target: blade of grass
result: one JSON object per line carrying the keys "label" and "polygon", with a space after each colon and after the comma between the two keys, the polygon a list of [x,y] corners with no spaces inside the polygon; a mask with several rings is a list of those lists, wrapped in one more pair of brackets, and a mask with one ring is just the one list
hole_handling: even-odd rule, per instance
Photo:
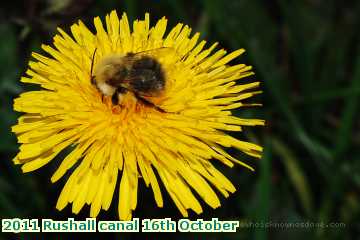
{"label": "blade of grass", "polygon": [[169,5],[169,6],[174,14],[174,16],[175,16],[183,21],[186,19],[190,19],[188,17],[188,15],[184,7],[184,3],[183,5],[182,1],[167,1],[166,4]]}
{"label": "blade of grass", "polygon": [[[309,136],[303,127],[293,110],[291,109],[289,101],[289,91],[282,88],[287,81],[283,73],[276,64],[276,54],[274,45],[277,44],[276,40],[276,28],[272,19],[268,17],[263,5],[261,5],[257,2],[249,1],[242,1],[237,8],[232,9],[220,1],[214,0],[207,5],[207,10],[219,33],[225,37],[231,32],[233,37],[227,39],[233,48],[238,48],[239,44],[243,44],[248,51],[248,55],[255,66],[255,71],[265,78],[264,84],[265,90],[273,99],[277,108],[284,116],[293,134],[311,155],[315,161],[323,176],[327,176],[330,169],[330,165],[332,161],[332,156],[330,151],[319,142]],[[233,14],[224,14],[226,11],[217,11],[222,8],[227,7],[227,11],[232,11],[241,9],[240,13],[236,14],[237,18],[235,22],[229,19],[229,24],[226,24],[222,21]],[[251,12],[257,12],[257,17],[253,19],[251,26],[240,26],[234,23],[244,21],[246,22]],[[266,29],[261,28],[266,25]]]}
{"label": "blade of grass", "polygon": [[[279,5],[283,16],[284,16],[284,27],[288,33],[287,36],[289,46],[290,58],[294,63],[291,68],[293,68],[295,72],[294,76],[293,76],[298,83],[301,95],[311,99],[317,94],[317,89],[321,89],[319,81],[313,81],[316,75],[314,74],[317,70],[317,63],[319,60],[319,53],[322,49],[322,47],[330,32],[330,21],[327,19],[325,14],[320,14],[318,9],[314,8],[312,4],[304,1],[295,1],[291,2],[285,1],[279,1]],[[315,127],[315,123],[317,122],[319,109],[314,107],[308,108],[299,109],[301,121],[307,121],[307,129],[311,128],[312,131]],[[333,1],[328,1],[328,9],[333,9]],[[314,28],[312,23],[317,23],[321,24],[322,28]]]}
{"label": "blade of grass", "polygon": [[129,17],[129,19],[135,19],[136,16],[137,2],[136,0],[124,0],[124,2],[127,14]]}
{"label": "blade of grass", "polygon": [[321,92],[320,92],[311,98],[306,97],[298,99],[298,100],[293,103],[296,105],[304,105],[313,104],[317,102],[326,102],[348,97],[353,96],[355,97],[360,95],[360,88],[354,88],[354,86],[350,86],[350,87],[339,89],[325,90]]}
{"label": "blade of grass", "polygon": [[[264,154],[261,160],[259,171],[260,176],[256,191],[257,193],[257,199],[258,199],[257,203],[255,221],[259,223],[261,222],[265,223],[270,221],[269,216],[270,218],[270,211],[271,179],[271,162],[272,158],[271,155],[271,151],[270,140],[266,139],[265,141]],[[255,228],[254,239],[259,240],[264,240],[268,238],[267,228]]]}
{"label": "blade of grass", "polygon": [[[346,100],[345,106],[342,115],[340,127],[338,130],[334,148],[334,152],[335,158],[339,158],[342,154],[346,152],[350,145],[350,141],[352,130],[355,120],[355,116],[359,109],[359,95],[349,95]],[[358,55],[355,64],[353,77],[351,83],[351,88],[356,89],[360,89],[360,55]]]}
{"label": "blade of grass", "polygon": [[281,160],[285,168],[289,178],[297,193],[300,200],[302,206],[307,216],[310,217],[313,211],[313,202],[309,184],[299,164],[298,165],[299,161],[289,147],[284,144],[281,140],[275,137],[271,137],[271,145],[275,153],[281,156]]}

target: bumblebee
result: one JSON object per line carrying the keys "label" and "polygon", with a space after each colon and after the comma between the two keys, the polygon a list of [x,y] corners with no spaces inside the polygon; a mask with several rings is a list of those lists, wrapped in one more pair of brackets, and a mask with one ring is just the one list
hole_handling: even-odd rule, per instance
{"label": "bumblebee", "polygon": [[115,105],[121,104],[124,94],[131,91],[139,101],[148,106],[152,107],[161,112],[166,112],[147,99],[147,97],[156,97],[161,95],[165,87],[165,75],[161,64],[150,53],[154,51],[169,51],[169,48],[161,48],[137,53],[115,54],[104,57],[96,65],[93,73],[93,67],[96,50],[96,48],[92,57],[91,74],[91,83],[105,96],[111,96],[112,102]]}

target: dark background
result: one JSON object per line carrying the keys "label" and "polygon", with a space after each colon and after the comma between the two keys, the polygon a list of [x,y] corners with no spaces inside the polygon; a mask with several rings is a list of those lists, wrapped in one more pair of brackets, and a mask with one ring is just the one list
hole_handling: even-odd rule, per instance
{"label": "dark background", "polygon": [[[204,213],[199,218],[210,219],[215,216],[222,220],[238,220],[244,223],[319,222],[326,224],[333,222],[346,224],[346,227],[279,228],[247,227],[240,228],[236,234],[184,234],[170,235],[174,239],[192,238],[216,239],[351,239],[359,234],[360,198],[360,120],[359,108],[360,92],[360,1],[309,0],[305,1],[218,0],[166,1],[124,1],[116,0],[97,1],[85,0],[23,1],[14,0],[1,3],[0,20],[0,218],[49,218],[64,220],[68,217],[83,219],[89,215],[89,208],[85,207],[78,216],[72,215],[70,207],[59,213],[54,206],[67,177],[53,185],[49,180],[62,156],[40,170],[23,175],[19,166],[14,166],[11,160],[15,155],[18,147],[15,136],[9,131],[19,115],[12,110],[12,102],[22,91],[34,88],[19,83],[19,77],[24,75],[31,51],[44,52],[40,50],[41,43],[49,44],[56,31],[56,26],[60,26],[68,32],[71,24],[81,18],[91,30],[94,15],[102,18],[113,9],[127,12],[131,21],[137,18],[143,18],[145,12],[150,12],[152,24],[161,16],[168,16],[170,28],[180,21],[188,24],[211,43],[219,40],[220,46],[232,51],[243,46],[247,51],[238,61],[254,66],[256,76],[250,80],[261,80],[264,93],[252,101],[262,102],[264,106],[260,108],[234,111],[235,115],[267,119],[266,127],[247,128],[239,137],[248,139],[264,146],[264,155],[261,160],[253,159],[236,152],[235,156],[256,167],[256,172],[252,173],[239,166],[232,169],[218,166],[237,187],[238,191],[227,199],[221,198],[222,207],[216,210],[204,206]],[[181,217],[171,200],[165,192],[165,205],[162,210],[156,207],[150,190],[141,183],[137,210],[133,216],[143,218]],[[117,191],[109,212],[100,212],[99,220],[117,220]],[[140,234],[108,234],[107,238],[138,239]],[[37,236],[33,235],[0,235],[0,239]],[[141,238],[169,238],[168,233],[158,236],[145,234]],[[191,214],[190,218],[195,220],[198,216]]]}

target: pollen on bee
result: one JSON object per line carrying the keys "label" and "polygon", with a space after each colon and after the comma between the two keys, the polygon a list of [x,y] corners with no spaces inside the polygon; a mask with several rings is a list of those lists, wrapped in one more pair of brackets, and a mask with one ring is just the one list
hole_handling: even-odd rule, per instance
{"label": "pollen on bee", "polygon": [[134,111],[137,109],[137,105],[139,105],[137,100],[133,93],[129,92],[124,93],[118,94],[118,104],[112,104],[110,99],[110,103],[112,106],[112,112],[116,114],[117,114],[126,109],[129,111]]}
{"label": "pollen on bee", "polygon": [[113,114],[120,114],[121,112],[121,107],[118,105],[113,105],[111,109]]}

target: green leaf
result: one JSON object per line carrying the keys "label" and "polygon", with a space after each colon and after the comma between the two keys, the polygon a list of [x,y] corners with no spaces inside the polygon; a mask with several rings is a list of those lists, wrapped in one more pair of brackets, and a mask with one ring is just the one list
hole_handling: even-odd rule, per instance
{"label": "green leaf", "polygon": [[307,180],[303,171],[298,163],[299,162],[295,155],[288,146],[287,146],[280,140],[275,137],[271,137],[271,145],[273,149],[281,158],[280,158],[285,168],[289,178],[294,187],[295,188],[303,208],[307,216],[311,216],[313,212],[313,202],[310,188]]}
{"label": "green leaf", "polygon": [[[271,184],[271,169],[272,155],[271,148],[269,138],[265,142],[264,150],[265,150],[264,154],[261,160],[259,172],[260,174],[259,180],[256,189],[257,201],[255,201],[256,207],[255,218],[255,222],[261,223],[270,222],[270,212]],[[267,236],[267,232],[266,228],[256,228],[254,234],[254,239],[260,240],[264,240],[268,238]]]}
{"label": "green leaf", "polygon": [[[335,143],[334,155],[337,158],[344,153],[350,147],[350,143],[351,137],[353,130],[353,126],[355,122],[355,117],[359,110],[359,105],[360,95],[349,95],[346,100],[345,106],[343,112],[341,120],[340,127],[338,130],[337,137]],[[360,89],[360,55],[358,55],[355,63],[354,72],[351,83],[351,89]]]}

